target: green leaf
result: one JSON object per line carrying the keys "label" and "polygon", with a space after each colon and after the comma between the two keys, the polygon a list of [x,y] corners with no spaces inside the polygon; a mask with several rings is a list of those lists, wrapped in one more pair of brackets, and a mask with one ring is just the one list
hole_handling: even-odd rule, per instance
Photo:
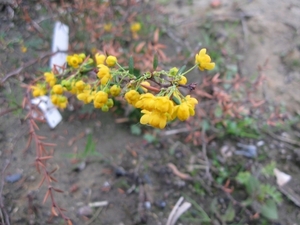
{"label": "green leaf", "polygon": [[246,171],[247,172],[239,172],[235,179],[240,183],[244,185],[245,185],[247,184],[249,179],[251,176],[250,172]]}
{"label": "green leaf", "polygon": [[142,137],[149,143],[154,143],[156,141],[156,137],[154,135],[148,134],[146,134]]}
{"label": "green leaf", "polygon": [[134,73],[134,63],[133,58],[134,57],[130,56],[129,61],[129,73],[132,74]]}
{"label": "green leaf", "polygon": [[172,100],[177,104],[175,105],[180,105],[181,103],[179,99],[173,95],[172,98]]}
{"label": "green leaf", "polygon": [[273,220],[277,220],[278,218],[277,206],[276,205],[274,201],[270,199],[269,200],[268,199],[264,205],[262,205],[261,210],[261,214],[268,219]]}
{"label": "green leaf", "polygon": [[154,55],[153,64],[153,70],[155,70],[157,68],[158,64],[158,58],[156,54]]}
{"label": "green leaf", "polygon": [[222,108],[218,105],[217,105],[214,111],[214,115],[218,118],[221,118],[223,114],[223,112]]}
{"label": "green leaf", "polygon": [[269,177],[274,175],[274,170],[276,166],[276,162],[274,161],[272,161],[272,162],[268,164],[264,167],[262,168],[261,173],[268,178]]}
{"label": "green leaf", "polygon": [[142,131],[141,130],[140,126],[138,124],[134,124],[130,126],[131,133],[135,135],[140,135]]}
{"label": "green leaf", "polygon": [[246,186],[247,193],[252,196],[258,195],[256,194],[260,192],[260,184],[258,179],[251,175],[249,178],[247,183],[245,184]]}
{"label": "green leaf", "polygon": [[231,222],[235,217],[235,211],[233,207],[232,208],[232,204],[230,204],[226,210],[224,215],[222,216],[222,220],[229,222]]}
{"label": "green leaf", "polygon": [[179,70],[177,74],[180,75],[182,74],[186,67],[185,65],[183,66],[179,69]]}
{"label": "green leaf", "polygon": [[206,131],[210,129],[210,124],[208,120],[203,120],[202,123],[202,128],[205,132]]}

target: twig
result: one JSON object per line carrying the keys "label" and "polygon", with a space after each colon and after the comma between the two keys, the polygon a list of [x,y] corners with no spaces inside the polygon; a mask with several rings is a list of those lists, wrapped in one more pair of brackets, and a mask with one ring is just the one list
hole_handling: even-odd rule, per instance
{"label": "twig", "polygon": [[6,80],[13,76],[17,75],[26,68],[34,64],[40,60],[42,60],[44,58],[52,56],[60,52],[63,52],[61,51],[55,51],[57,52],[52,53],[54,52],[48,52],[39,57],[39,58],[31,60],[27,62],[22,66],[17,69],[16,69],[5,75],[5,76],[0,82],[0,86],[3,85]]}
{"label": "twig", "polygon": [[[2,178],[1,178],[0,195],[0,209],[1,209],[0,211],[2,215],[1,214],[2,224],[10,225],[9,216],[4,206],[2,195],[4,184],[5,180],[4,182],[4,173],[5,171],[9,165],[11,160],[7,159],[5,164],[2,170],[1,174]],[[5,223],[4,224],[3,218],[5,219]],[[4,213],[4,217],[3,215]]]}
{"label": "twig", "polygon": [[16,110],[20,108],[21,107],[13,107],[15,108],[11,108],[4,111],[0,113],[0,117],[6,114]]}
{"label": "twig", "polygon": [[[184,202],[184,198],[182,197],[181,196],[172,210],[168,218],[166,225],[174,225],[180,216],[191,207],[191,203],[187,202]],[[182,202],[184,203],[182,204],[181,204]]]}
{"label": "twig", "polygon": [[185,128],[186,127],[177,129],[169,130],[163,132],[162,131],[160,135],[163,136],[168,136],[181,133],[189,132],[192,130],[189,128]]}
{"label": "twig", "polygon": [[168,167],[171,169],[174,174],[175,175],[184,180],[192,180],[192,177],[190,175],[180,172],[174,164],[170,163],[168,163]]}
{"label": "twig", "polygon": [[300,147],[300,143],[298,141],[291,139],[279,136],[270,131],[265,131],[267,134],[273,138],[274,138],[280,141],[285,142],[292,145],[295,145]]}
{"label": "twig", "polygon": [[96,220],[103,209],[103,207],[100,207],[95,213],[92,218],[85,223],[85,225],[90,225],[91,224]]}

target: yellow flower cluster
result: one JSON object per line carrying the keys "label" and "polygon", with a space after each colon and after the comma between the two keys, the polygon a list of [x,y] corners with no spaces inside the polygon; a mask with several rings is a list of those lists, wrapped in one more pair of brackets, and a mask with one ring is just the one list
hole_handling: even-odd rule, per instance
{"label": "yellow flower cluster", "polygon": [[81,53],[83,54],[76,54],[68,56],[67,57],[67,61],[68,65],[74,68],[78,68],[81,63],[82,65],[83,60],[86,58],[85,54]]}
{"label": "yellow flower cluster", "polygon": [[[166,126],[168,122],[177,118],[182,121],[186,120],[191,116],[195,115],[195,107],[198,101],[189,95],[183,97],[178,87],[193,89],[193,86],[189,85],[186,74],[197,67],[201,70],[210,70],[215,67],[215,63],[211,62],[210,56],[206,53],[206,49],[201,49],[195,57],[195,65],[185,72],[174,67],[167,71],[156,71],[136,77],[134,74],[130,74],[129,70],[124,68],[118,64],[118,59],[114,56],[107,56],[103,54],[96,53],[93,60],[89,58],[86,63],[82,64],[86,58],[85,54],[76,54],[67,56],[67,62],[70,67],[65,70],[62,74],[56,75],[52,72],[48,72],[44,73],[44,82],[31,87],[33,97],[45,95],[50,90],[50,97],[53,104],[62,109],[66,108],[68,103],[68,99],[64,94],[68,92],[76,96],[78,100],[86,104],[92,103],[95,108],[101,108],[102,111],[107,111],[114,105],[113,98],[125,93],[124,98],[128,103],[141,110],[142,116],[139,123],[149,125],[153,127],[162,129]],[[142,28],[138,22],[131,25],[131,32],[137,32]],[[96,77],[86,76],[88,71],[96,72]],[[155,86],[150,86],[152,82]],[[114,68],[117,64],[118,68]]]}
{"label": "yellow flower cluster", "polygon": [[44,75],[45,81],[50,85],[48,86],[52,87],[56,84],[57,80],[55,74],[54,76],[53,72],[45,72]]}
{"label": "yellow flower cluster", "polygon": [[55,95],[51,95],[51,102],[56,106],[59,108],[63,109],[67,107],[68,101],[67,97],[63,95],[59,95],[53,94]]}
{"label": "yellow flower cluster", "polygon": [[194,108],[197,103],[196,99],[189,96],[189,95],[185,98],[180,100],[182,104],[178,105],[167,96],[156,96],[151,93],[140,94],[135,90],[131,90],[125,94],[125,98],[129,104],[133,105],[133,106],[142,110],[143,115],[140,120],[140,124],[148,124],[151,126],[162,129],[166,126],[167,122],[175,119],[176,117],[182,121],[187,120],[191,116],[195,114]]}
{"label": "yellow flower cluster", "polygon": [[40,84],[35,85],[37,86],[31,86],[32,92],[33,97],[37,97],[45,95],[47,92],[47,90],[44,85]]}

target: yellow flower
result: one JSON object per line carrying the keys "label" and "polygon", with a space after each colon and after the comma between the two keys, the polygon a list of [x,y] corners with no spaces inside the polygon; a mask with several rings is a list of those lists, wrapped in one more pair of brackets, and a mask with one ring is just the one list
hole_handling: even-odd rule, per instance
{"label": "yellow flower", "polygon": [[143,113],[145,114],[141,117],[140,122],[142,124],[148,124],[152,126],[153,127],[161,129],[165,128],[165,127],[167,123],[167,116],[157,111],[151,112],[150,112],[146,110],[142,110],[142,114]]}
{"label": "yellow flower", "polygon": [[115,85],[113,85],[110,89],[110,94],[114,97],[115,97],[119,95],[121,91],[121,88],[119,86]]}
{"label": "yellow flower", "polygon": [[117,62],[117,58],[114,56],[108,56],[106,59],[106,64],[110,67],[116,66],[115,65]]}
{"label": "yellow flower", "polygon": [[103,54],[96,53],[95,56],[96,63],[97,65],[104,64],[106,58],[107,57]]}
{"label": "yellow flower", "polygon": [[112,28],[112,23],[108,23],[104,24],[104,25],[103,29],[107,32],[110,32]]}
{"label": "yellow flower", "polygon": [[140,94],[135,90],[131,90],[125,94],[125,98],[129,104],[134,105],[135,105],[138,100],[139,100],[140,96]]}
{"label": "yellow flower", "polygon": [[21,47],[21,51],[22,53],[26,53],[27,51],[27,47],[23,45]]}
{"label": "yellow flower", "polygon": [[97,76],[99,79],[104,78],[102,77],[106,76],[110,75],[110,69],[106,66],[102,64],[99,64],[98,66],[99,68],[99,72],[98,70]]}
{"label": "yellow flower", "polygon": [[63,86],[59,84],[57,84],[52,87],[52,92],[56,94],[62,94],[64,90]]}
{"label": "yellow flower", "polygon": [[96,108],[100,108],[105,105],[108,100],[108,94],[106,92],[102,91],[98,91],[95,95],[94,100],[94,107]]}
{"label": "yellow flower", "polygon": [[101,78],[101,85],[105,85],[111,80],[112,76],[109,74],[107,75],[105,75],[105,76]]}
{"label": "yellow flower", "polygon": [[187,82],[187,78],[184,76],[180,76],[181,80],[180,78],[179,84],[181,85],[185,85]]}
{"label": "yellow flower", "polygon": [[45,95],[47,92],[47,91],[43,85],[39,84],[36,85],[38,86],[31,86],[32,92],[33,97],[37,97]]}
{"label": "yellow flower", "polygon": [[53,72],[45,72],[44,75],[45,81],[50,85],[48,86],[53,87],[56,83],[57,80],[55,74],[54,76]]}
{"label": "yellow flower", "polygon": [[190,115],[189,111],[189,107],[187,103],[185,102],[181,103],[180,105],[176,106],[176,113],[179,120],[183,121],[188,119]]}
{"label": "yellow flower", "polygon": [[155,108],[155,97],[154,95],[150,93],[145,93],[147,94],[141,94],[139,99],[136,103],[135,106],[136,108],[140,108],[144,110],[144,109],[148,111],[153,111]]}
{"label": "yellow flower", "polygon": [[200,50],[198,54],[196,54],[195,59],[195,64],[197,64],[200,70],[203,71],[204,69],[209,70],[210,70],[214,69],[215,65],[215,63],[212,63],[211,60],[210,56],[207,54],[206,53],[206,49],[204,48]]}
{"label": "yellow flower", "polygon": [[81,81],[77,81],[75,84],[76,89],[78,92],[82,92],[86,86],[86,83],[84,81],[80,80]]}
{"label": "yellow flower", "polygon": [[172,102],[169,98],[170,97],[164,96],[158,96],[160,97],[156,97],[155,104],[155,109],[162,113],[166,113],[171,114],[173,113],[173,108],[174,106]]}
{"label": "yellow flower", "polygon": [[68,101],[67,97],[62,95],[51,95],[51,97],[50,98],[52,103],[59,108],[63,109],[67,107]]}
{"label": "yellow flower", "polygon": [[175,106],[174,111],[172,117],[172,119],[175,119],[177,115],[177,118],[182,121],[187,120],[190,116],[194,116],[195,114],[195,109],[194,111],[195,106],[198,102],[197,99],[194,98],[189,95],[187,95],[180,105]]}
{"label": "yellow flower", "polygon": [[84,92],[78,94],[77,97],[78,99],[82,101],[86,104],[90,103],[94,98],[95,94],[95,92],[92,92],[89,88],[88,90],[84,90]]}
{"label": "yellow flower", "polygon": [[138,22],[134,22],[136,23],[132,23],[130,27],[131,32],[135,33],[139,31],[141,28],[141,24]]}
{"label": "yellow flower", "polygon": [[68,65],[74,68],[78,68],[81,63],[82,63],[84,58],[85,58],[85,54],[79,54],[81,55],[75,54],[73,55],[67,56],[67,61]]}

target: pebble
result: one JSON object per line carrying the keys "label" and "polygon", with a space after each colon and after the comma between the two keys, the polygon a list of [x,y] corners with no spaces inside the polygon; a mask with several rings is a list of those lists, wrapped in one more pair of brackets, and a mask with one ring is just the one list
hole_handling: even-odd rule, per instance
{"label": "pebble", "polygon": [[151,209],[151,202],[147,201],[144,202],[144,206],[147,210]]}
{"label": "pebble", "polygon": [[93,214],[93,211],[91,207],[87,206],[84,206],[78,209],[78,214],[84,216],[88,216]]}
{"label": "pebble", "polygon": [[156,206],[162,209],[164,209],[166,206],[166,202],[164,200],[160,200],[156,202]]}
{"label": "pebble", "polygon": [[117,167],[115,170],[115,176],[118,177],[124,176],[128,174],[127,173],[123,167]]}
{"label": "pebble", "polygon": [[10,183],[13,183],[18,181],[22,178],[22,174],[18,173],[14,174],[6,176],[5,180]]}

